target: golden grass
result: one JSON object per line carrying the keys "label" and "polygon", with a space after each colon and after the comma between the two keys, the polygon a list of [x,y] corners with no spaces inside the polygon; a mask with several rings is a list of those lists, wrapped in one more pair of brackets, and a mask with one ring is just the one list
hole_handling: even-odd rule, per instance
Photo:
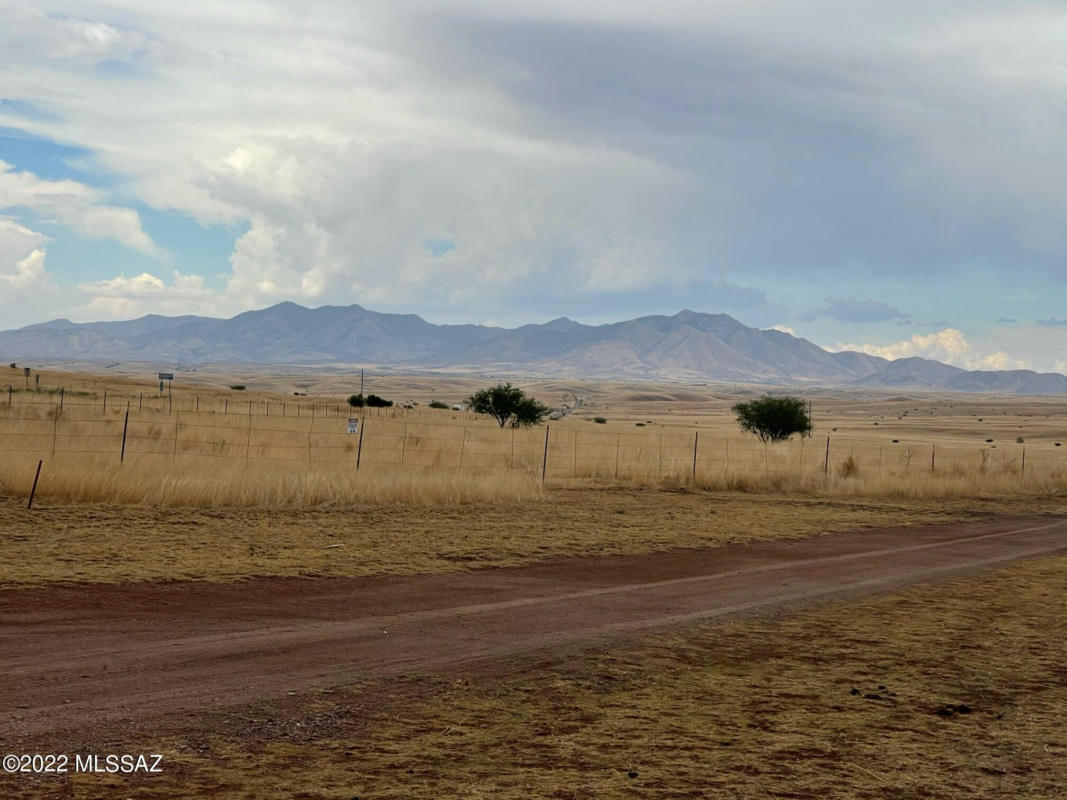
{"label": "golden grass", "polygon": [[166,753],[166,774],[140,783],[92,775],[38,783],[9,780],[11,798],[123,796],[137,800],[182,796],[246,799],[266,797],[496,800],[695,797],[944,800],[996,797],[1044,800],[1061,796],[1067,781],[1067,637],[1059,635],[1067,609],[1067,557],[1021,563],[992,573],[907,589],[893,594],[827,603],[788,617],[719,621],[603,647],[583,656],[526,658],[511,677],[418,677],[377,681],[334,693],[311,694],[297,707],[262,706],[218,715],[201,723],[212,728],[162,740],[152,737],[123,741],[122,749]]}
{"label": "golden grass", "polygon": [[[170,505],[284,505],[329,502],[469,502],[529,496],[545,463],[549,484],[630,483],[752,492],[791,492],[816,496],[892,498],[957,498],[1012,495],[1041,497],[1067,494],[1067,446],[1067,413],[1052,399],[811,391],[816,400],[817,437],[765,447],[738,430],[728,406],[755,389],[648,384],[539,382],[529,387],[551,402],[586,398],[578,412],[545,428],[501,430],[490,418],[426,407],[425,400],[439,396],[454,402],[480,383],[476,379],[388,376],[376,387],[401,402],[408,398],[423,405],[369,410],[361,415],[362,437],[346,434],[347,408],[339,391],[350,376],[265,375],[255,388],[249,375],[196,374],[180,385],[173,400],[159,397],[155,383],[129,376],[45,372],[41,386],[76,388],[60,413],[57,394],[15,391],[10,406],[0,394],[0,456],[9,485],[23,487],[38,458],[45,459],[46,486],[67,487],[54,496],[89,502],[140,502]],[[307,398],[281,394],[287,385],[335,392]],[[117,471],[125,427],[127,434],[123,472],[141,473],[145,486]],[[228,382],[249,383],[250,391],[236,393],[224,388]],[[593,414],[609,416],[607,426],[590,423]],[[351,473],[358,455],[362,467],[357,480]]]}
{"label": "golden grass", "polygon": [[[55,500],[72,503],[110,503],[138,505],[160,508],[240,506],[305,507],[329,505],[348,507],[366,504],[455,505],[496,501],[533,501],[543,496],[541,481],[523,473],[503,473],[498,475],[385,471],[368,468],[357,472],[352,464],[331,468],[321,465],[283,465],[241,460],[170,460],[134,457],[119,467],[111,457],[61,455],[45,460],[36,493],[41,502]],[[0,478],[0,494],[27,497],[32,486],[36,461],[24,458],[12,463]]]}
{"label": "golden grass", "polygon": [[771,539],[801,538],[833,531],[965,521],[994,511],[1033,514],[1067,511],[1067,502],[1052,497],[914,500],[870,499],[610,488],[562,489],[549,487],[541,498],[460,505],[412,503],[363,503],[350,506],[176,508],[72,503],[46,499],[29,512],[22,497],[0,500],[4,536],[0,537],[0,585],[43,585],[56,582],[120,582],[150,580],[234,581],[256,575],[297,577],[405,574],[513,566],[561,557],[648,553],[676,548],[702,548]]}

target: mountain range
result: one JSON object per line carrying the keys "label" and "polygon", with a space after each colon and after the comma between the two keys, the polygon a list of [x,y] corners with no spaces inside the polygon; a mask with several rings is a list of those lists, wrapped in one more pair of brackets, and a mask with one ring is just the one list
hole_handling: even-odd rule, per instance
{"label": "mountain range", "polygon": [[340,365],[370,364],[394,367],[600,378],[741,382],[774,385],[844,385],[867,388],[896,388],[1024,394],[1067,393],[1067,376],[1026,370],[972,371],[917,357],[892,361],[858,352],[832,352],[785,332],[748,327],[728,315],[682,311],[672,316],[654,315],[610,324],[586,325],[565,318],[511,329],[479,325],[434,325],[413,314],[380,313],[357,306],[308,308],[286,301],[265,309],[246,312],[228,319],[194,316],[147,316],[128,321],[74,323],[64,318],[0,333],[0,357],[61,362],[90,361],[151,363],[180,370],[210,364]]}

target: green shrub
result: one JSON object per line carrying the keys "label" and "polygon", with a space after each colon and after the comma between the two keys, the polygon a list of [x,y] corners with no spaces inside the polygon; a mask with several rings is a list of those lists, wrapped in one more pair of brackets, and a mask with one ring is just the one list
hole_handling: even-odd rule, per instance
{"label": "green shrub", "polygon": [[449,408],[448,404],[442,402],[437,400],[434,400],[429,403],[429,408],[440,409],[447,409]]}

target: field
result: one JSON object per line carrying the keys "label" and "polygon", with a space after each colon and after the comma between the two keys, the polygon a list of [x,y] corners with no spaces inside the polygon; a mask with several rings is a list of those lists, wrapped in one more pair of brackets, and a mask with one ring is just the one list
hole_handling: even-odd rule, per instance
{"label": "field", "polygon": [[[437,375],[375,375],[366,390],[397,401],[392,408],[360,410],[357,434],[347,433],[351,376],[305,373],[195,372],[162,393],[152,374],[41,371],[39,381],[15,371],[0,387],[0,604],[9,628],[5,751],[162,752],[168,765],[163,776],[1,777],[0,792],[9,797],[683,797],[687,796],[892,798],[1051,797],[1064,782],[1064,637],[1056,635],[1065,607],[1063,518],[1067,508],[1067,406],[1062,399],[810,391],[815,436],[767,448],[737,430],[729,406],[762,393],[758,387],[530,381],[520,385],[548,404],[571,412],[541,428],[512,430],[467,412],[427,407],[435,398],[450,406],[493,380]],[[909,576],[839,596],[777,602],[711,622],[657,624],[661,630],[594,634],[569,627],[526,649],[362,673],[341,667],[361,648],[390,633],[375,615],[394,620],[398,638],[409,613],[427,615],[403,587],[430,585],[446,623],[419,635],[477,651],[483,635],[450,611],[488,592],[505,608],[537,608],[539,592],[586,598],[593,619],[624,621],[644,606],[596,600],[624,567],[637,588],[664,579],[662,618],[673,618],[672,581],[680,580],[677,606],[702,602],[694,580],[708,580],[729,607],[728,573],[749,591],[779,585],[759,572],[770,555],[798,563],[842,541],[917,551]],[[188,668],[202,668],[235,690],[183,706],[177,682],[154,714],[90,718],[80,706],[111,683],[130,702]],[[85,675],[49,685],[34,651],[85,659]],[[932,527],[967,544],[928,552],[955,554],[939,574],[922,577]],[[996,537],[1044,528],[1040,539],[988,559]],[[173,649],[174,667],[141,674],[136,668]],[[521,641],[527,624],[517,615],[499,629]],[[863,576],[890,568],[877,546]],[[541,619],[565,627],[569,605]],[[38,462],[43,464],[32,510],[26,507]],[[840,555],[830,555],[824,576],[837,578]],[[258,674],[273,687],[249,696]],[[556,576],[570,563],[584,578]]]}
{"label": "field", "polygon": [[[863,496],[964,497],[979,494],[1049,494],[1067,487],[1067,409],[1057,398],[1009,398],[809,393],[815,425],[814,437],[766,446],[738,431],[729,407],[757,392],[750,387],[643,386],[541,383],[525,387],[550,405],[572,412],[541,427],[500,429],[492,419],[450,409],[484,382],[437,377],[376,379],[374,390],[397,400],[393,408],[348,409],[340,381],[268,375],[257,387],[250,376],[189,375],[182,387],[161,390],[145,379],[44,372],[8,387],[7,403],[0,403],[0,452],[9,466],[2,479],[13,494],[28,492],[38,459],[43,461],[41,496],[76,501],[146,502],[155,505],[297,505],[393,500],[408,502],[534,497],[543,485],[571,485],[583,481],[686,485],[707,489],[766,490]],[[302,394],[322,382],[323,395]],[[356,432],[348,432],[350,415],[358,420]],[[449,409],[428,407],[442,398]]]}

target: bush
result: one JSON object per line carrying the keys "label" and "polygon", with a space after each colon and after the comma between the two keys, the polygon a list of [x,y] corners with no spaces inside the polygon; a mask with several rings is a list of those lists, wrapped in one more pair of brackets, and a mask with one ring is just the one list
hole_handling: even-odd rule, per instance
{"label": "bush", "polygon": [[237,391],[242,391],[246,389],[246,386],[241,384],[237,384],[235,385],[230,385],[229,389]]}
{"label": "bush", "polygon": [[764,443],[788,440],[795,434],[806,436],[811,435],[812,425],[806,402],[800,398],[788,396],[767,396],[753,401],[734,405],[732,409],[742,430],[753,433]]}
{"label": "bush", "polygon": [[449,405],[438,400],[434,400],[429,403],[429,408],[440,409],[448,409]]}
{"label": "bush", "polygon": [[394,401],[386,400],[375,394],[371,394],[365,397],[360,394],[349,396],[348,402],[351,407],[361,408],[365,406],[372,407],[391,407]]}
{"label": "bush", "polygon": [[1020,443],[1021,444],[1025,442],[1025,440],[1023,436],[1017,436],[1016,441],[1016,443]]}
{"label": "bush", "polygon": [[601,424],[605,424],[607,423],[607,419],[603,417],[595,417],[593,421],[596,423]]}

